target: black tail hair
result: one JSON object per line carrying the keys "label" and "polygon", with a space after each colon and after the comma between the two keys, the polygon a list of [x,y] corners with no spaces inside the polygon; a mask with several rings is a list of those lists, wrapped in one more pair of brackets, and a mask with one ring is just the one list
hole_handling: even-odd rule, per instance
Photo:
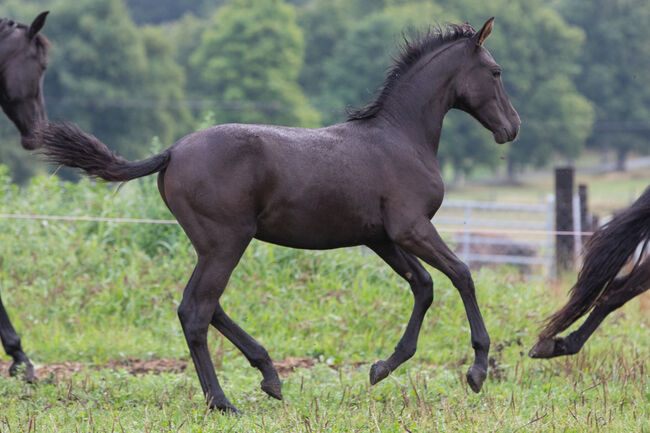
{"label": "black tail hair", "polygon": [[107,146],[94,136],[86,133],[73,123],[64,123],[48,122],[41,126],[35,135],[36,144],[47,161],[58,164],[83,170],[89,176],[99,178],[113,182],[122,182],[149,175],[161,171],[168,165],[170,158],[170,153],[169,149],[142,161],[131,162],[115,154]]}
{"label": "black tail hair", "polygon": [[639,244],[646,242],[650,239],[650,186],[631,206],[618,214],[608,223],[596,231],[586,246],[586,253],[583,266],[579,273],[577,282],[571,289],[569,302],[561,309],[547,319],[545,327],[540,334],[540,339],[550,338],[566,329],[574,322],[589,311],[609,288],[611,283],[620,271],[630,260]]}

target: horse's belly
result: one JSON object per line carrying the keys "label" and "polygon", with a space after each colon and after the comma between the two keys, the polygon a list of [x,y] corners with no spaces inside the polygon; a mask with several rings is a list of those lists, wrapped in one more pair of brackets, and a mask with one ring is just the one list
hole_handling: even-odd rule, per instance
{"label": "horse's belly", "polygon": [[385,232],[380,219],[373,216],[347,213],[334,208],[313,213],[303,211],[298,213],[282,212],[272,218],[260,218],[258,222],[257,239],[276,244],[295,248],[312,249],[328,249],[372,243],[385,238]]}

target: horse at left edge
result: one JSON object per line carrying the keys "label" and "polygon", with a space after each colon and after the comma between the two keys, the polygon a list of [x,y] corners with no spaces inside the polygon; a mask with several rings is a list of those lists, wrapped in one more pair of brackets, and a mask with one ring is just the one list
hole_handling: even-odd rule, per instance
{"label": "horse at left edge", "polygon": [[[47,64],[49,41],[40,33],[49,12],[47,11],[39,14],[29,26],[7,18],[0,19],[0,106],[19,131],[21,145],[28,150],[35,150],[39,145],[33,136],[38,125],[47,121],[42,85]],[[11,322],[0,297],[0,338],[5,351],[13,360],[9,370],[11,376],[16,375],[23,365],[25,379],[31,383],[37,379],[31,362],[22,349],[21,341]]]}

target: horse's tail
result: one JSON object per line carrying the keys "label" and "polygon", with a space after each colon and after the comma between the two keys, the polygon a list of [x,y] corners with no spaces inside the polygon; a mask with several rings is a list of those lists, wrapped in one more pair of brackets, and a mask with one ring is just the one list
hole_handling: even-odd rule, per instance
{"label": "horse's tail", "polygon": [[547,319],[545,327],[540,334],[540,339],[550,338],[566,329],[576,320],[588,312],[608,289],[612,281],[623,267],[632,257],[638,245],[650,239],[650,186],[631,206],[618,214],[611,221],[595,232],[586,246],[586,253],[583,266],[579,273],[577,281],[570,291],[570,299],[564,307]]}
{"label": "horse's tail", "polygon": [[84,132],[73,123],[62,123],[48,122],[40,128],[36,135],[37,145],[40,146],[39,152],[43,154],[48,161],[70,167],[82,169],[88,176],[100,178],[112,182],[122,182],[149,175],[161,171],[168,165],[170,158],[170,153],[169,149],[147,159],[135,162],[128,161],[112,152],[107,146],[94,136]]}

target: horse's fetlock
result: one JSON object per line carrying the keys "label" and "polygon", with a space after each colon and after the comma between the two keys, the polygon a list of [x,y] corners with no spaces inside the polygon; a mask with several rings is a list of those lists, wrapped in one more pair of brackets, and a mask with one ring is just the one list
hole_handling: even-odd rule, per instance
{"label": "horse's fetlock", "polygon": [[418,347],[414,344],[404,344],[400,342],[396,345],[395,350],[396,353],[399,353],[406,358],[404,360],[412,358],[415,354]]}
{"label": "horse's fetlock", "polygon": [[473,339],[472,342],[472,347],[475,351],[479,351],[487,353],[489,353],[489,351],[491,343],[489,336],[479,339]]}
{"label": "horse's fetlock", "polygon": [[21,346],[21,340],[18,335],[14,334],[9,336],[3,340],[3,345],[5,352],[11,356],[13,356],[14,353],[22,351]]}

